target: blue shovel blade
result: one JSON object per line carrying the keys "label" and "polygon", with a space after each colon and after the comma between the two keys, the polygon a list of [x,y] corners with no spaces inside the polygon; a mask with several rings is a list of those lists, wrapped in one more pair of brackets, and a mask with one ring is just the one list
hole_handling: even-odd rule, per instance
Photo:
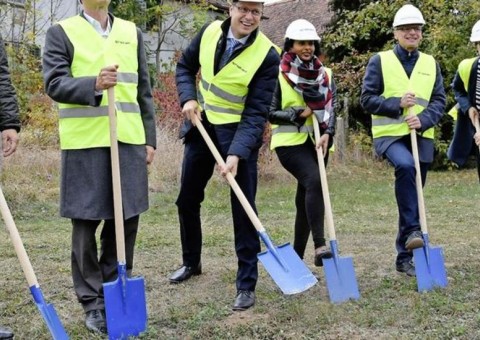
{"label": "blue shovel blade", "polygon": [[351,299],[358,300],[360,296],[354,269],[353,260],[351,257],[340,257],[338,255],[328,259],[323,259],[323,263],[328,292],[331,302],[336,303],[340,303]]}
{"label": "blue shovel blade", "polygon": [[120,278],[112,282],[103,284],[105,303],[107,327],[109,339],[125,339],[129,336],[137,336],[142,332],[146,330],[147,322],[147,317],[144,279],[142,277],[130,278],[125,278],[123,283],[120,275]]}
{"label": "blue shovel blade", "polygon": [[413,249],[415,269],[416,274],[418,291],[421,292],[433,290],[436,287],[445,288],[448,283],[442,248],[438,247],[423,246],[425,247]]}
{"label": "blue shovel blade", "polygon": [[258,258],[261,262],[275,283],[276,283],[285,295],[294,294],[302,292],[314,286],[318,281],[312,273],[294,250],[289,243],[276,247],[274,247],[279,258],[276,257],[271,250],[267,250],[258,254]]}
{"label": "blue shovel blade", "polygon": [[55,310],[52,304],[46,304],[42,305],[36,304],[46,322],[53,339],[56,340],[65,340],[69,339],[69,338],[61,323]]}
{"label": "blue shovel blade", "polygon": [[45,321],[50,332],[54,340],[65,340],[69,339],[68,335],[64,329],[52,304],[47,304],[44,299],[43,294],[39,286],[33,286],[29,287],[32,294],[35,302],[42,316]]}

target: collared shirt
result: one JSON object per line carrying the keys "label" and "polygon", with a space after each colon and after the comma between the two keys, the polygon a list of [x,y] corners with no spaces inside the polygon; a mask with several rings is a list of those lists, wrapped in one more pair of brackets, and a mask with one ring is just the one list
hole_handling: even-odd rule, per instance
{"label": "collared shirt", "polygon": [[105,30],[103,30],[103,29],[100,22],[87,14],[88,13],[83,12],[83,14],[87,20],[94,28],[103,38],[107,38],[111,30],[110,16],[107,16],[107,26]]}
{"label": "collared shirt", "polygon": [[[231,27],[230,26],[227,36],[227,43],[229,38],[236,40],[236,41],[240,42],[241,46],[240,44],[239,47],[245,45],[250,35],[248,35],[240,39],[235,38],[231,29]],[[228,49],[228,46],[227,47]]]}

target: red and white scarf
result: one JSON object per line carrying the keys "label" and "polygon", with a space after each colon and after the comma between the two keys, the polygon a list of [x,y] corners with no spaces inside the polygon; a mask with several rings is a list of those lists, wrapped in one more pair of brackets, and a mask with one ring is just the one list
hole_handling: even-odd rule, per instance
{"label": "red and white scarf", "polygon": [[332,97],[332,92],[329,83],[329,78],[320,60],[315,56],[311,61],[307,62],[302,61],[295,53],[287,52],[283,56],[280,65],[280,69],[282,74],[287,81],[303,98],[306,104],[314,113],[321,122],[328,122],[330,116],[333,108]]}

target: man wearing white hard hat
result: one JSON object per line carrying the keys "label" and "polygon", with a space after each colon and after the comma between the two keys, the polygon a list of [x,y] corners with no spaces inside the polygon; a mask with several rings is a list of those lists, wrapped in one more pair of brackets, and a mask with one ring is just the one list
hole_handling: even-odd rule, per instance
{"label": "man wearing white hard hat", "polygon": [[424,246],[419,219],[419,213],[415,180],[416,174],[411,145],[410,130],[415,128],[417,135],[422,183],[425,184],[428,167],[434,159],[434,126],[440,121],[445,109],[446,98],[440,67],[432,56],[419,52],[418,48],[422,39],[422,31],[425,21],[419,9],[412,5],[405,5],[397,11],[393,22],[394,36],[397,43],[392,50],[381,52],[372,57],[367,66],[362,88],[361,103],[364,109],[372,114],[372,133],[375,150],[378,155],[387,159],[395,167],[395,194],[399,213],[398,230],[396,241],[397,256],[396,261],[396,271],[415,277],[415,270],[412,260],[412,250]]}
{"label": "man wearing white hard hat", "polygon": [[[198,130],[192,123],[195,115],[199,118],[214,141],[226,163],[220,170],[222,175],[232,173],[250,204],[254,207],[257,183],[257,162],[267,116],[278,74],[279,56],[272,42],[259,30],[264,0],[234,1],[229,8],[230,17],[223,22],[218,21],[205,25],[183,52],[176,69],[176,84],[185,120],[180,133],[185,145],[180,192],[176,203],[178,208],[182,249],[182,266],[169,277],[171,283],[182,282],[202,273],[201,260],[202,237],[200,211],[205,188],[214,171],[215,161]],[[232,309],[236,311],[246,310],[255,304],[255,289],[258,276],[257,255],[261,250],[258,234],[237,198],[231,192],[231,201],[236,255],[238,259],[236,286],[237,293]],[[197,86],[196,78],[201,68],[201,79]],[[211,273],[216,273],[219,268],[210,268]]]}
{"label": "man wearing white hard hat", "polygon": [[[456,100],[459,106],[457,121],[455,125],[455,132],[448,150],[447,154],[450,160],[461,166],[465,164],[469,156],[473,153],[477,155],[477,167],[480,180],[480,157],[477,145],[480,145],[480,133],[475,131],[474,122],[479,122],[480,98],[480,86],[478,85],[480,81],[480,59],[477,55],[477,57],[466,59],[460,63],[452,84]],[[473,27],[471,32],[470,41],[475,45],[478,55],[480,55],[480,19]]]}
{"label": "man wearing white hard hat", "polygon": [[[323,266],[323,259],[333,256],[326,245],[324,233],[324,205],[317,156],[316,147],[321,148],[324,154],[324,163],[328,161],[328,149],[332,145],[335,128],[335,118],[333,110],[333,83],[330,74],[318,58],[320,54],[320,39],[313,24],[303,19],[299,19],[292,22],[287,28],[285,35],[284,51],[281,61],[277,87],[275,91],[270,109],[269,120],[272,125],[271,149],[275,151],[282,165],[297,181],[297,189],[295,197],[296,214],[294,228],[294,251],[303,259],[306,246],[311,231],[314,247],[314,265]],[[320,140],[315,140],[312,114],[318,118],[321,135]]]}

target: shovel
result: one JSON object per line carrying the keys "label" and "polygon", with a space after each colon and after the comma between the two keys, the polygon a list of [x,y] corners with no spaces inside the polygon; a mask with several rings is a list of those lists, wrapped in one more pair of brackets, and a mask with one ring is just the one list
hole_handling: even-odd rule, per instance
{"label": "shovel", "polygon": [[443,288],[447,286],[447,278],[442,248],[438,247],[431,247],[429,244],[429,237],[427,229],[426,217],[423,193],[418,150],[416,132],[413,128],[410,132],[411,137],[412,151],[414,159],[416,172],[416,187],[418,199],[418,205],[421,229],[423,234],[424,246],[413,250],[416,276],[418,289],[418,292],[429,291],[436,287],[441,287]]}
{"label": "shovel", "polygon": [[[318,281],[302,260],[299,257],[289,243],[276,247],[272,242],[249,202],[231,173],[229,172],[226,176],[227,180],[243,207],[262,240],[267,248],[267,250],[258,254],[258,258],[262,263],[269,274],[285,295],[294,294],[302,292],[313,286]],[[200,120],[195,114],[194,122],[213,155],[217,163],[222,166],[225,166],[225,162],[215,146]]]}
{"label": "shovel", "polygon": [[118,267],[118,278],[114,281],[103,284],[105,303],[107,327],[109,339],[125,339],[129,336],[137,336],[146,329],[147,321],[147,317],[145,291],[145,285],[143,277],[127,278],[125,246],[124,241],[123,207],[122,200],[120,178],[119,156],[116,129],[116,117],[114,87],[108,88],[108,108],[110,123],[111,156],[115,222],[116,244]]}
{"label": "shovel", "polygon": [[[339,257],[338,248],[334,226],[332,209],[330,199],[323,153],[323,149],[317,149],[317,153],[319,168],[322,191],[325,209],[325,219],[330,240],[330,245],[332,253],[332,258],[324,258],[323,263],[328,292],[331,302],[336,303],[340,303],[350,299],[358,300],[360,296],[356,279],[352,257]],[[315,138],[316,142],[320,140],[320,133],[318,121],[315,115],[312,115]]]}
{"label": "shovel", "polygon": [[16,253],[27,281],[34,300],[54,340],[59,340],[70,339],[64,329],[52,304],[47,304],[45,301],[32,266],[25,249],[14,221],[4,196],[2,189],[0,187],[0,207],[1,213],[11,237]]}

